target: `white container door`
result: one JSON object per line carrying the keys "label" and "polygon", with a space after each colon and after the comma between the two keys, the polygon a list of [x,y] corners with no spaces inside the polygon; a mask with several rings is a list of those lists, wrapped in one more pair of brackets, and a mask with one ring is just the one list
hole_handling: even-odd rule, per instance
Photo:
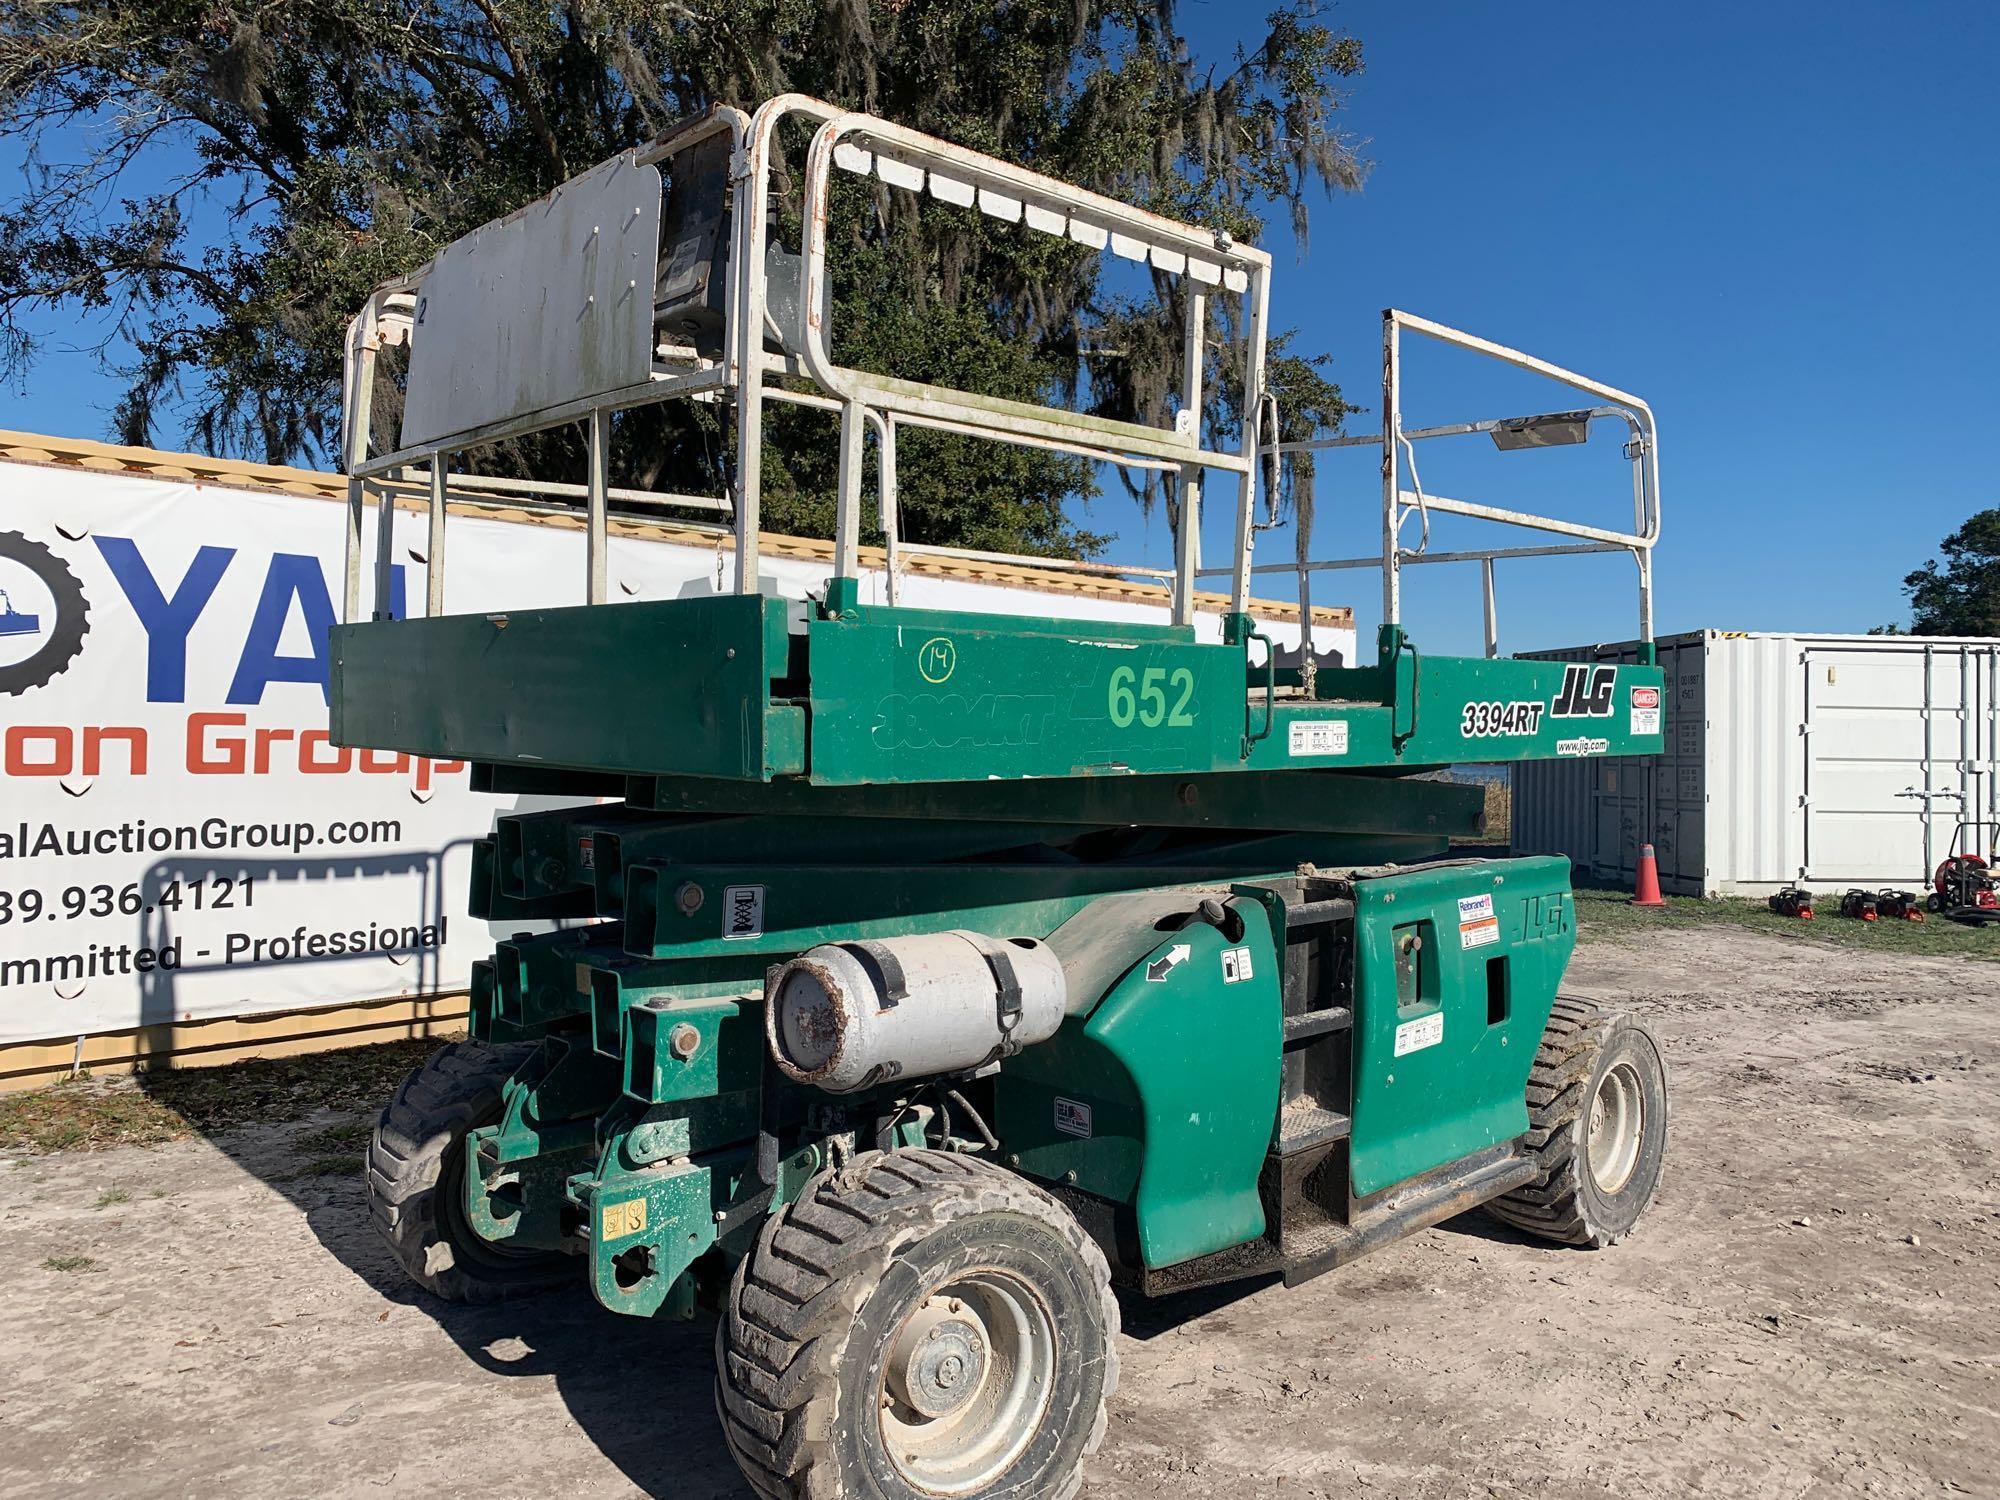
{"label": "white container door", "polygon": [[1921,886],[1949,844],[1959,817],[1987,817],[1994,792],[1994,649],[1955,645],[1890,647],[1864,645],[1809,645],[1803,650],[1805,880],[1832,884]]}

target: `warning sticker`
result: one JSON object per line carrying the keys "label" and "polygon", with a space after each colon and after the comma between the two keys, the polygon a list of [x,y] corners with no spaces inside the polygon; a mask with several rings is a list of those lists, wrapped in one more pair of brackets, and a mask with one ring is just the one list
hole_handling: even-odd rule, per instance
{"label": "warning sticker", "polygon": [[601,1215],[601,1235],[607,1241],[645,1232],[647,1225],[647,1201],[644,1197],[616,1203],[603,1204]]}
{"label": "warning sticker", "polygon": [[1499,932],[1493,897],[1488,893],[1459,899],[1458,904],[1459,930],[1462,950],[1498,942]]}
{"label": "warning sticker", "polygon": [[1660,733],[1660,715],[1661,689],[1650,687],[1634,687],[1631,691],[1630,716],[1630,732],[1635,735],[1652,735]]}
{"label": "warning sticker", "polygon": [[1223,950],[1221,954],[1222,977],[1225,984],[1232,984],[1250,980],[1253,976],[1251,948],[1243,946]]}
{"label": "warning sticker", "polygon": [[1440,1010],[1422,1018],[1400,1024],[1396,1029],[1394,1043],[1394,1056],[1400,1056],[1436,1045],[1442,1041],[1444,1028],[1444,1013]]}
{"label": "warning sticker", "polygon": [[1348,751],[1348,723],[1344,720],[1293,722],[1288,729],[1288,754],[1294,757],[1345,755]]}
{"label": "warning sticker", "polygon": [[594,836],[586,835],[579,840],[578,849],[580,867],[586,871],[594,871]]}
{"label": "warning sticker", "polygon": [[1093,1135],[1092,1108],[1088,1103],[1060,1097],[1054,1099],[1053,1123],[1056,1131],[1082,1138],[1089,1138]]}
{"label": "warning sticker", "polygon": [[764,930],[765,886],[733,886],[725,888],[723,905],[724,919],[722,936],[725,941],[761,937]]}

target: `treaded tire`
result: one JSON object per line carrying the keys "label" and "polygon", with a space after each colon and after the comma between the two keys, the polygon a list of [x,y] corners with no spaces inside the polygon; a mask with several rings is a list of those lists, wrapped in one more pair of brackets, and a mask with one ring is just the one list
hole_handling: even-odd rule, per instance
{"label": "treaded tire", "polygon": [[48,637],[35,652],[17,663],[0,668],[0,695],[15,695],[43,686],[67,668],[79,653],[90,628],[90,608],[80,583],[65,561],[44,544],[14,531],[0,532],[0,557],[12,560],[34,574],[49,591],[53,602],[53,614]]}
{"label": "treaded tire", "polygon": [[449,1302],[490,1303],[539,1291],[573,1278],[570,1259],[558,1253],[514,1251],[477,1239],[456,1208],[463,1179],[466,1133],[500,1119],[502,1086],[533,1052],[533,1044],[503,1047],[464,1041],[441,1048],[407,1076],[381,1114],[371,1138],[364,1174],[368,1202],[374,1223],[403,1268],[420,1287]]}
{"label": "treaded tire", "polygon": [[[1624,1012],[1603,1010],[1589,1002],[1559,996],[1554,1005],[1526,1088],[1531,1128],[1524,1141],[1541,1168],[1536,1180],[1485,1205],[1498,1220],[1541,1238],[1588,1248],[1601,1248],[1622,1241],[1654,1199],[1662,1173],[1669,1129],[1667,1077],[1661,1047],[1648,1029]],[[1636,1090],[1643,1105],[1631,1167],[1614,1191],[1606,1191],[1591,1168],[1590,1107],[1615,1070]]]}
{"label": "treaded tire", "polygon": [[966,1270],[996,1270],[1021,1279],[1046,1305],[1056,1330],[1052,1391],[1023,1450],[973,1494],[1017,1500],[1067,1500],[1080,1489],[1083,1462],[1103,1440],[1107,1401],[1116,1389],[1118,1312],[1104,1255],[1063,1205],[1024,1179],[975,1157],[911,1149],[860,1156],[848,1168],[816,1177],[792,1205],[769,1219],[734,1274],[717,1339],[717,1406],[730,1448],[752,1487],[767,1500],[908,1500],[931,1493],[913,1486],[887,1453],[882,1420],[883,1365],[904,1321],[935,1290]]}

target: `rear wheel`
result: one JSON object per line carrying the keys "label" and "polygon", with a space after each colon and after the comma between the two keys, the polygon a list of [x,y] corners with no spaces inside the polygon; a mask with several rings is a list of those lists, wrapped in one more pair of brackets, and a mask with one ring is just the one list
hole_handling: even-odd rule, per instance
{"label": "rear wheel", "polygon": [[717,1343],[717,1401],[730,1448],[754,1488],[771,1500],[911,1500],[950,1496],[1064,1500],[1080,1487],[1082,1463],[1103,1438],[1106,1402],[1115,1388],[1117,1312],[1104,1257],[1064,1207],[1027,1181],[975,1158],[928,1150],[862,1156],[848,1169],[820,1176],[791,1207],[772,1217],[735,1273]]}
{"label": "rear wheel", "polygon": [[1531,1127],[1526,1146],[1541,1170],[1534,1181],[1486,1205],[1502,1221],[1543,1238],[1597,1249],[1624,1239],[1657,1193],[1667,1144],[1669,1110],[1665,1064],[1656,1038],[1632,1017],[1578,1000],[1557,998],[1527,1087]]}
{"label": "rear wheel", "polygon": [[501,1087],[534,1050],[532,1046],[495,1047],[475,1041],[446,1045],[408,1075],[380,1116],[370,1143],[365,1172],[368,1202],[375,1225],[406,1272],[424,1289],[449,1301],[492,1302],[541,1290],[570,1278],[569,1258],[554,1252],[517,1250],[482,1239],[468,1223],[465,1211],[466,1136],[472,1129],[498,1122],[502,1108]]}

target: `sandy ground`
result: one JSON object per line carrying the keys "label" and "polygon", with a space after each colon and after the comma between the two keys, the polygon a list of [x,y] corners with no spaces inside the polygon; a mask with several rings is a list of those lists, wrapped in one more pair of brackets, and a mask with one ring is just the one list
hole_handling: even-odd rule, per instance
{"label": "sandy ground", "polygon": [[[1674,1071],[1675,1129],[1665,1189],[1651,1215],[1624,1246],[1591,1254],[1526,1242],[1474,1213],[1310,1284],[1127,1306],[1123,1388],[1085,1493],[1114,1500],[1161,1496],[1756,1496],[2000,1494],[2000,968],[1945,959],[1893,960],[1731,932],[1671,930],[1580,951],[1569,989],[1631,1002],[1662,1034]],[[581,1292],[499,1310],[446,1309],[415,1298],[373,1239],[355,1183],[282,1176],[298,1159],[285,1143],[325,1118],[252,1142],[236,1138],[23,1161],[0,1169],[0,1495],[533,1495],[742,1496],[709,1404],[711,1323],[654,1327],[603,1314]],[[44,1260],[80,1253],[103,1269],[60,1273]]]}

